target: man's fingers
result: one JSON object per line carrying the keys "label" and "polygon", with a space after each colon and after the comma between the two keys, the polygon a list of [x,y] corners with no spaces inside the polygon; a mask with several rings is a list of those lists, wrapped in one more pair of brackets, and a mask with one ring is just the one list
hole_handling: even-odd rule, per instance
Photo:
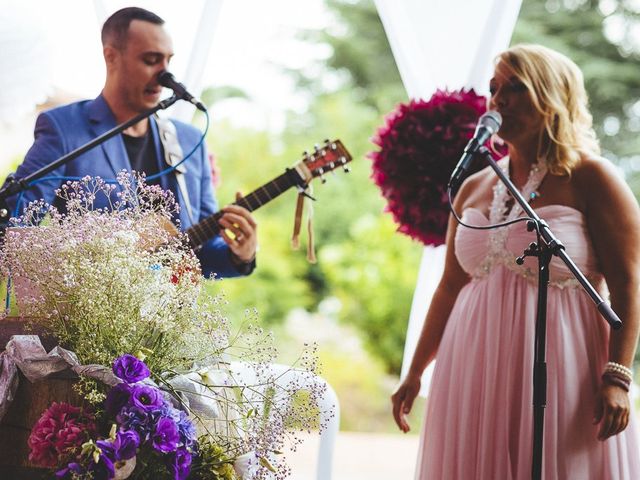
{"label": "man's fingers", "polygon": [[220,218],[219,224],[225,229],[231,230],[235,236],[239,234],[247,236],[253,233],[254,228],[244,217],[230,213],[226,213]]}
{"label": "man's fingers", "polygon": [[242,207],[235,205],[227,205],[223,210],[224,213],[221,219],[232,215],[234,219],[240,218],[244,220],[247,224],[253,226],[251,227],[255,229],[257,225],[256,221],[248,210]]}

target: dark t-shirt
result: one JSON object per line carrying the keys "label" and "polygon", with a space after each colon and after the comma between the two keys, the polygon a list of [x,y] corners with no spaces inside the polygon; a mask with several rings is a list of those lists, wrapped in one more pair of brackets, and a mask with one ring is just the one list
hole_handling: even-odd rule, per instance
{"label": "dark t-shirt", "polygon": [[[132,170],[145,173],[147,178],[159,172],[156,151],[152,139],[150,130],[148,130],[145,135],[138,137],[134,137],[126,134],[122,134],[125,146],[130,162]],[[149,184],[159,184],[159,178],[146,182]]]}

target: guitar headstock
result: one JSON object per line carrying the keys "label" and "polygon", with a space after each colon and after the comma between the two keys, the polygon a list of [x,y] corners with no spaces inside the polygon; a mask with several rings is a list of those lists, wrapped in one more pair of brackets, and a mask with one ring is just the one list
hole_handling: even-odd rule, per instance
{"label": "guitar headstock", "polygon": [[303,177],[307,182],[316,177],[320,177],[323,183],[327,182],[323,175],[326,173],[342,167],[345,172],[349,172],[349,168],[347,165],[352,159],[351,155],[346,149],[340,140],[336,140],[330,141],[326,139],[322,145],[315,145],[314,151],[310,153],[305,151],[303,154],[302,162],[299,162],[296,166],[303,170]]}

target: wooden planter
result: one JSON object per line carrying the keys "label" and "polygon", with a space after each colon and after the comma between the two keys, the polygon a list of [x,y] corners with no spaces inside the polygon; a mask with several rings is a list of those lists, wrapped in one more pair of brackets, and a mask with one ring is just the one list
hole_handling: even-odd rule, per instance
{"label": "wooden planter", "polygon": [[[75,378],[63,371],[59,377],[51,378],[35,383],[31,383],[21,374],[18,388],[15,397],[0,424],[0,479],[12,480],[54,478],[49,470],[34,468],[28,462],[29,448],[27,442],[32,428],[45,410],[50,406],[53,401],[66,402],[75,405],[82,405],[83,400],[72,388]],[[17,318],[6,318],[0,320],[0,352],[12,335],[42,333],[38,332],[25,331],[24,327],[25,321]],[[55,340],[40,335],[47,352],[55,345]]]}

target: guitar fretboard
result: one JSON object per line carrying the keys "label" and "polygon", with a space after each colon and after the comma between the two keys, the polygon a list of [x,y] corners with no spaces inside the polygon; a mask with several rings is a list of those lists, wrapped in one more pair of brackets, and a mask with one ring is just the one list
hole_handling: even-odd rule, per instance
{"label": "guitar fretboard", "polygon": [[[295,169],[288,169],[284,173],[271,181],[258,188],[234,203],[235,204],[245,208],[251,212],[261,207],[295,185],[305,186],[304,180]],[[218,222],[223,213],[219,211],[187,229],[185,232],[188,236],[191,247],[197,249],[207,241],[219,233],[220,229]]]}

